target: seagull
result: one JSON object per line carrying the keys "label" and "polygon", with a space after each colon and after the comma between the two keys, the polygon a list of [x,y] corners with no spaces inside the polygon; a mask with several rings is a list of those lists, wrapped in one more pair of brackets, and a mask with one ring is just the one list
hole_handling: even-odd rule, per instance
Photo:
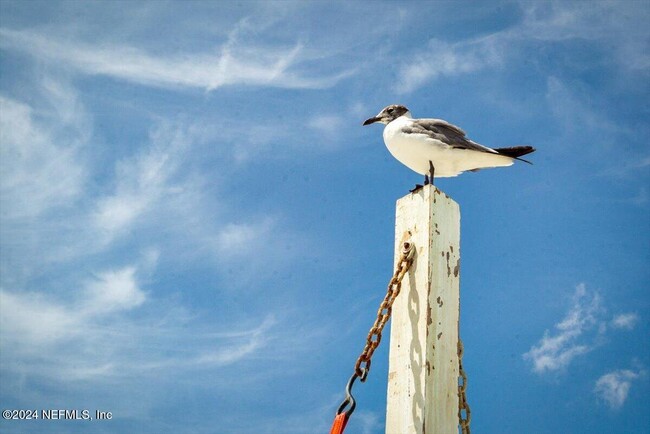
{"label": "seagull", "polygon": [[[386,125],[383,132],[384,141],[390,153],[399,161],[412,170],[425,176],[424,185],[433,184],[434,176],[439,177],[454,177],[465,171],[477,171],[483,168],[501,167],[510,166],[517,160],[533,164],[519,157],[536,151],[532,146],[519,146],[493,149],[477,143],[467,138],[465,132],[460,128],[441,119],[413,119],[408,108],[402,105],[389,105],[376,115],[363,122],[364,126],[378,122]],[[418,183],[411,193],[422,187]]]}

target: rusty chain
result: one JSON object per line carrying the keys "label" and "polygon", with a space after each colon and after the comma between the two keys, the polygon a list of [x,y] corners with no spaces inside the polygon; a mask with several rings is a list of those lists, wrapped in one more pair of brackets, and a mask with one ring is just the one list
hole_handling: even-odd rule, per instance
{"label": "rusty chain", "polygon": [[365,347],[355,363],[355,373],[364,383],[370,370],[371,360],[374,352],[381,342],[382,332],[392,313],[392,306],[396,298],[400,294],[402,280],[408,271],[413,261],[414,251],[412,242],[405,241],[402,246],[401,256],[393,276],[388,285],[386,296],[380,305],[376,319],[368,334]]}
{"label": "rusty chain", "polygon": [[[460,385],[459,383],[458,387],[459,407],[458,412],[458,416],[462,434],[470,434],[470,428],[471,414],[470,407],[467,401],[466,395],[467,381],[467,376],[464,370],[462,362],[464,351],[464,347],[462,341],[459,337],[458,346],[459,374]],[[465,413],[463,416],[463,409]]]}
{"label": "rusty chain", "polygon": [[[356,362],[354,373],[346,389],[347,397],[339,409],[338,413],[342,412],[344,407],[350,406],[347,417],[351,414],[355,406],[350,390],[355,378],[359,378],[361,382],[365,382],[370,369],[372,356],[381,341],[383,329],[391,316],[393,303],[401,291],[401,283],[413,262],[414,251],[412,242],[403,242],[401,256],[393,276],[389,282],[386,295],[378,310],[376,319],[368,334],[365,347]],[[459,337],[458,345],[459,377],[458,393],[459,401],[458,417],[462,434],[470,434],[471,410],[466,398],[467,376],[462,363],[464,351],[463,344]]]}

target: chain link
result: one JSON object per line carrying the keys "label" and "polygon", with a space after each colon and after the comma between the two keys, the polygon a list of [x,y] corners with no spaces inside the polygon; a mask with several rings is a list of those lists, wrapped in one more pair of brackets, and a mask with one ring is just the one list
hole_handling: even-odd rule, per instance
{"label": "chain link", "polygon": [[364,382],[370,369],[372,356],[381,341],[383,329],[390,318],[392,313],[392,306],[401,289],[401,284],[403,279],[413,262],[414,251],[412,243],[407,241],[403,243],[401,256],[393,276],[388,285],[386,296],[380,305],[377,313],[377,317],[367,336],[366,344],[355,365],[355,373],[359,376],[361,381]]}
{"label": "chain link", "polygon": [[[467,401],[466,395],[467,381],[467,376],[464,370],[462,362],[464,351],[464,347],[462,341],[459,337],[458,346],[459,374],[460,383],[458,386],[458,391],[459,403],[458,416],[462,434],[470,434],[470,428],[471,414],[470,407]],[[464,415],[462,414],[464,409]]]}

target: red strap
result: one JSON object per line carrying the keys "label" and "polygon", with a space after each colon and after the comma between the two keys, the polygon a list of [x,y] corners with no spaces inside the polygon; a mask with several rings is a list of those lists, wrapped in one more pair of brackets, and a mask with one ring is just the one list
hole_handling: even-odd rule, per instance
{"label": "red strap", "polygon": [[346,426],[348,419],[347,414],[344,412],[341,413],[336,415],[331,429],[330,434],[342,434]]}

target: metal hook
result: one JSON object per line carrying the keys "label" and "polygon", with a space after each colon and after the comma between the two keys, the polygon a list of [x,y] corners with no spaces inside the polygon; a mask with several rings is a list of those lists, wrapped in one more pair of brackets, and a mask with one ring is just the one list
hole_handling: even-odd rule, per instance
{"label": "metal hook", "polygon": [[352,388],[356,379],[359,378],[364,382],[368,374],[368,370],[362,367],[362,373],[360,377],[355,371],[350,378],[346,386],[346,397],[343,401],[339,407],[337,411],[337,415],[343,413],[345,408],[349,405],[349,408],[345,411],[346,419],[349,418],[354,411],[356,406],[356,402],[352,394]]}

